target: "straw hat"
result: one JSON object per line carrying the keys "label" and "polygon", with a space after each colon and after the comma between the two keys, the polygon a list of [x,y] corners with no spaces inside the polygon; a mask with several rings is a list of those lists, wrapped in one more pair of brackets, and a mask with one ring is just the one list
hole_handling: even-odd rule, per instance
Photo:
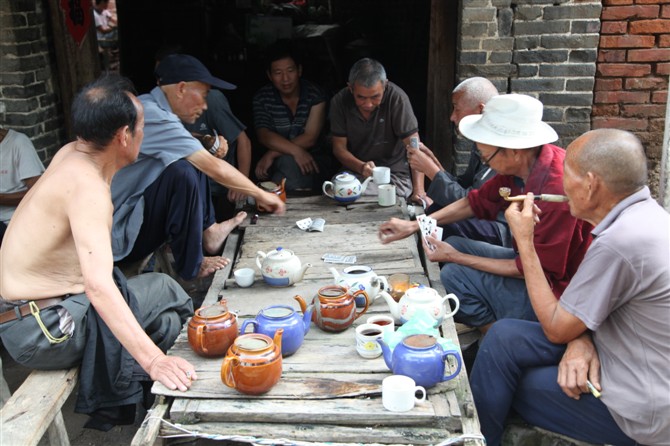
{"label": "straw hat", "polygon": [[552,127],[542,121],[543,105],[540,101],[530,96],[517,94],[507,94],[493,97],[487,102],[481,115],[472,115],[462,118],[459,125],[459,130],[462,135],[473,141],[498,147],[513,149],[524,149],[531,148],[556,141],[558,136]]}

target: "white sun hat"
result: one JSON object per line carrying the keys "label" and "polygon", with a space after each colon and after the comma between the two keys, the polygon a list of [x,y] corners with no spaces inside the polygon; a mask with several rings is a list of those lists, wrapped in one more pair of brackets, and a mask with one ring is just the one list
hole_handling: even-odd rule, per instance
{"label": "white sun hat", "polygon": [[473,141],[498,147],[513,149],[527,149],[556,141],[559,137],[552,127],[542,121],[543,105],[540,101],[530,96],[518,94],[507,94],[493,97],[486,103],[482,114],[465,116],[460,122],[459,130],[462,135]]}

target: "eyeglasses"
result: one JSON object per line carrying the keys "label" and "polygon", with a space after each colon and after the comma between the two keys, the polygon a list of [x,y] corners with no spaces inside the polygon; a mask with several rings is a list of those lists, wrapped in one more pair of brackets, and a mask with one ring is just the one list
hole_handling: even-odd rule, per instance
{"label": "eyeglasses", "polygon": [[503,149],[502,147],[498,147],[496,151],[489,157],[486,159],[485,159],[480,151],[477,151],[480,159],[484,165],[489,165],[490,161]]}

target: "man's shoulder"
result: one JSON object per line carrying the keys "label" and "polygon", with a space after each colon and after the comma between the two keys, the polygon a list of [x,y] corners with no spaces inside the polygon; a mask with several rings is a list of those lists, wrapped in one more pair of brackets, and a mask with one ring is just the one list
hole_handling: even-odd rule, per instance
{"label": "man's shoulder", "polygon": [[266,84],[257,90],[253,98],[254,101],[262,102],[266,102],[270,101],[274,102],[276,94],[275,93],[276,90],[272,84]]}

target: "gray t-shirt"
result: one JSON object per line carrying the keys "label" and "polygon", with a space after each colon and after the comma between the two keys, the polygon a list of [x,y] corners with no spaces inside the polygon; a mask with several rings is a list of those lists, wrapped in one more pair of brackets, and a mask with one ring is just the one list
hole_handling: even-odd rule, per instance
{"label": "gray t-shirt", "polygon": [[601,364],[602,400],[623,432],[638,442],[644,444],[669,444],[670,436],[670,215],[651,198],[650,190],[646,187],[618,203],[592,232],[594,239],[580,267],[561,297],[560,304],[565,310],[577,317],[592,331]]}

